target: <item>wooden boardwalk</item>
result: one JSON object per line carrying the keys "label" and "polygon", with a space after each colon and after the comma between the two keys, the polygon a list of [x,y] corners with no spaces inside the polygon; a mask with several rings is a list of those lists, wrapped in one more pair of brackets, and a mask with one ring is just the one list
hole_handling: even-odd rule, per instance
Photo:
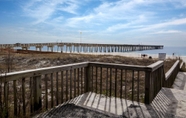
{"label": "wooden boardwalk", "polygon": [[[64,117],[65,112],[63,112],[59,109],[64,109],[64,106],[67,105],[75,106],[80,109],[87,110],[86,112],[80,112],[81,110],[77,112],[77,110],[67,109],[66,110],[67,113],[70,110],[71,116],[76,116],[94,117],[93,114],[95,113],[99,116],[100,114],[103,115],[99,117],[125,117],[136,118],[136,117],[141,118],[185,118],[186,116],[186,73],[182,73],[180,72],[177,77],[174,84],[172,89],[168,88],[162,88],[162,89],[158,94],[150,105],[148,105],[141,103],[133,102],[129,100],[122,99],[113,97],[106,97],[106,96],[90,92],[79,96],[73,99],[62,105],[60,105],[53,109],[34,117]],[[86,113],[89,112],[89,114],[83,114]],[[69,114],[67,114],[67,117],[69,117]],[[92,116],[91,115],[92,112]]]}

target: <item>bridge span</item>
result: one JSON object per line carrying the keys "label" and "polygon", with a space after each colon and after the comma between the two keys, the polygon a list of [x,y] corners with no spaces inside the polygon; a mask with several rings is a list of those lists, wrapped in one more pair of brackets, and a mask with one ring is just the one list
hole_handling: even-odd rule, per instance
{"label": "bridge span", "polygon": [[0,44],[0,48],[13,48],[13,49],[17,48],[21,48],[23,50],[29,50],[31,46],[32,47],[35,47],[35,50],[39,51],[43,51],[44,47],[49,51],[53,52],[54,51],[60,51],[61,53],[65,52],[69,52],[73,53],[78,52],[92,52],[90,53],[97,52],[126,52],[135,51],[150,50],[159,49],[163,49],[164,46],[162,45],[142,45],[122,44],[104,44],[86,43],[17,43],[15,44]]}

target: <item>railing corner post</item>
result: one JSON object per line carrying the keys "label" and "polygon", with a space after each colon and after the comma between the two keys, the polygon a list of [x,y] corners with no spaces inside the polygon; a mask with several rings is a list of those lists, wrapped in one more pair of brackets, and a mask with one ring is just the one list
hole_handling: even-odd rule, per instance
{"label": "railing corner post", "polygon": [[90,65],[88,63],[88,65],[85,69],[85,92],[89,92],[90,91],[89,86],[90,88],[90,74],[91,70],[90,69]]}
{"label": "railing corner post", "polygon": [[152,95],[151,86],[151,71],[146,71],[145,74],[145,101],[144,99],[145,104],[150,104],[152,102],[151,95],[152,97],[151,93]]}

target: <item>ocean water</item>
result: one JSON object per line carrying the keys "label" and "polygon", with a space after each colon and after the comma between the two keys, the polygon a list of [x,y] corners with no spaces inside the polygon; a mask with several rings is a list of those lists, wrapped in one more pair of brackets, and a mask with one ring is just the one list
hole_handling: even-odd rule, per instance
{"label": "ocean water", "polygon": [[175,56],[186,56],[186,47],[165,47],[165,45],[163,49],[151,50],[137,51],[136,52],[138,53],[151,54],[166,53],[166,55],[173,55],[173,52]]}

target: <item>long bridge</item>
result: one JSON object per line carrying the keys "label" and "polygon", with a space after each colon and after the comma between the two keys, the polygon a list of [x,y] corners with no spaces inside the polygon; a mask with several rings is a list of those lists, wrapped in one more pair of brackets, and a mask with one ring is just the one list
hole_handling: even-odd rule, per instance
{"label": "long bridge", "polygon": [[38,51],[43,51],[45,47],[48,51],[54,52],[52,51],[69,52],[124,52],[137,51],[148,50],[159,49],[163,49],[163,45],[143,45],[137,44],[139,45],[125,44],[104,44],[86,43],[16,43],[14,44],[0,44],[0,48],[22,48],[22,50],[29,50],[31,46],[32,47],[33,47]]}

